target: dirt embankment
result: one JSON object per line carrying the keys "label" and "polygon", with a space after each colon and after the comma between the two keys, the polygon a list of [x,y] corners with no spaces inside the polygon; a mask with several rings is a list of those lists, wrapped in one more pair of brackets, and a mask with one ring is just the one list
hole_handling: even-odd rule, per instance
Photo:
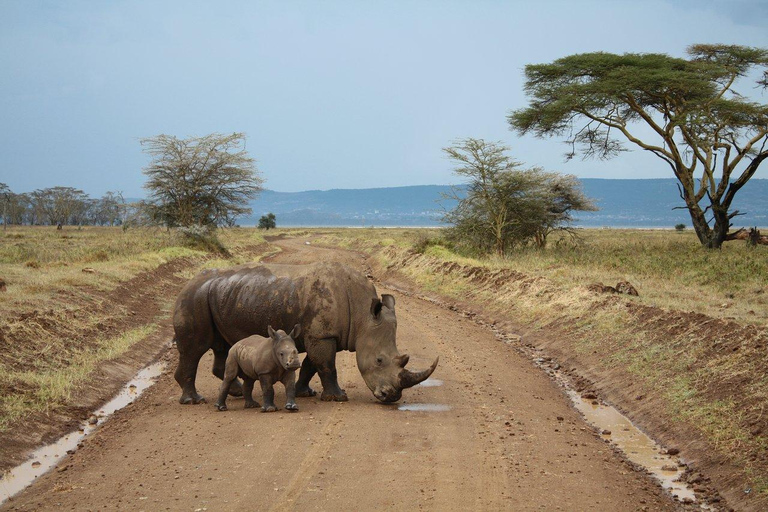
{"label": "dirt embankment", "polygon": [[[768,365],[768,334],[764,328],[708,317],[699,313],[666,310],[641,304],[623,296],[607,295],[587,289],[566,296],[544,278],[531,276],[509,269],[497,270],[438,260],[415,252],[390,247],[378,258],[370,258],[380,282],[417,292],[424,289],[424,275],[431,286],[430,296],[439,297],[445,306],[465,312],[470,317],[501,331],[521,335],[518,347],[524,353],[550,356],[552,364],[566,372],[579,390],[598,393],[600,397],[620,409],[638,425],[667,446],[679,448],[690,469],[687,477],[696,489],[707,495],[709,486],[718,490],[731,506],[747,510],[768,509],[768,492],[758,487],[768,485],[768,453],[764,443],[768,432],[768,413],[762,413],[766,403],[765,370]],[[591,324],[593,317],[619,318],[620,323],[603,332]],[[568,313],[568,304],[577,305],[587,313],[578,317]],[[546,312],[547,318],[531,316],[531,311]],[[527,308],[515,307],[523,301],[529,304]],[[611,338],[611,333],[621,333],[621,338]],[[727,406],[739,412],[733,416]]]}
{"label": "dirt embankment", "polygon": [[[7,325],[23,324],[24,329],[16,329],[12,336],[0,332],[0,353],[27,354],[29,359],[18,357],[14,360],[16,366],[34,371],[36,358],[47,358],[53,364],[68,364],[57,360],[57,354],[48,352],[41,340],[53,337],[61,337],[81,351],[97,350],[101,340],[109,339],[137,327],[154,324],[159,326],[152,334],[135,344],[125,353],[100,365],[82,385],[73,390],[71,401],[65,406],[26,416],[10,425],[8,429],[0,434],[0,473],[23,461],[27,453],[40,445],[53,441],[63,434],[72,430],[96,408],[111,397],[142,367],[156,358],[171,345],[172,331],[166,308],[186,281],[178,274],[194,265],[190,260],[177,259],[161,265],[152,271],[144,272],[123,283],[107,294],[90,289],[87,300],[68,292],[62,292],[62,301],[68,304],[67,309],[29,312],[8,320]],[[86,328],[78,327],[91,322],[82,320],[88,318],[102,319]],[[15,389],[0,389],[0,396],[7,396]],[[20,383],[9,383],[5,386],[18,386]]]}

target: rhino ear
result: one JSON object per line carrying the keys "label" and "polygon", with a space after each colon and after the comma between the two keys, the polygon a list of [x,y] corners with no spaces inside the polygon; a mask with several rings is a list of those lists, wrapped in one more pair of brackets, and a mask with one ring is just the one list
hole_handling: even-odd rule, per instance
{"label": "rhino ear", "polygon": [[371,313],[373,317],[378,319],[379,315],[380,315],[383,304],[381,300],[377,297],[372,299],[371,308]]}
{"label": "rhino ear", "polygon": [[301,333],[301,325],[297,323],[292,330],[288,336],[295,340]]}
{"label": "rhino ear", "polygon": [[268,325],[268,333],[269,337],[276,341],[277,339],[277,334],[274,330],[271,325]]}
{"label": "rhino ear", "polygon": [[389,309],[394,311],[395,307],[395,297],[389,294],[383,294],[381,298],[384,305]]}

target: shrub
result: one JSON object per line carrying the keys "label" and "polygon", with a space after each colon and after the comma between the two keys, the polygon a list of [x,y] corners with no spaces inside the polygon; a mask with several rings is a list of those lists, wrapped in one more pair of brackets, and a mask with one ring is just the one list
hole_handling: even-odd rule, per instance
{"label": "shrub", "polygon": [[214,230],[198,225],[193,226],[177,228],[178,233],[182,236],[182,242],[185,247],[196,249],[218,254],[228,258],[232,256],[229,251],[218,238]]}
{"label": "shrub", "polygon": [[682,223],[680,223],[675,225],[675,230],[681,232],[679,231],[683,231],[686,229],[686,225]]}

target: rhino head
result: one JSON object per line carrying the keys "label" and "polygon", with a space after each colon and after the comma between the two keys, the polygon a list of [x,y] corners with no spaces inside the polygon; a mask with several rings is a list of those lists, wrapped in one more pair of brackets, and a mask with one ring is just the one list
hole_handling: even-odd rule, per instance
{"label": "rhino head", "polygon": [[268,334],[272,341],[272,347],[273,353],[281,366],[286,370],[295,370],[299,368],[301,364],[299,358],[298,351],[294,342],[294,338],[300,335],[301,331],[301,324],[296,324],[290,334],[287,334],[282,330],[275,331],[270,324],[268,327]]}
{"label": "rhino head", "polygon": [[399,354],[396,344],[396,334],[397,322],[395,312],[395,298],[391,295],[385,294],[380,298],[372,299],[370,312],[357,336],[356,358],[358,367],[366,384],[377,399],[383,402],[395,402],[401,398],[403,389],[411,387],[427,379],[435,370],[439,357],[426,371],[412,372],[405,368],[410,356],[406,354]]}

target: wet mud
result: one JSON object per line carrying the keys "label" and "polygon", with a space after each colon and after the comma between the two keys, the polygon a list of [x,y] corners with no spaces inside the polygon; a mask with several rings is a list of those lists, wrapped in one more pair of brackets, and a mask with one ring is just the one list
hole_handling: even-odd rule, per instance
{"label": "wet mud", "polygon": [[60,438],[55,442],[40,448],[33,452],[28,461],[19,465],[4,473],[0,479],[0,505],[31,484],[39,477],[56,467],[69,454],[73,453],[84,438],[95,430],[113,414],[134,401],[148,388],[153,385],[166,367],[166,363],[161,360],[140,370],[133,379],[126,384],[115,397],[101,407],[89,418],[83,421],[78,429]]}

